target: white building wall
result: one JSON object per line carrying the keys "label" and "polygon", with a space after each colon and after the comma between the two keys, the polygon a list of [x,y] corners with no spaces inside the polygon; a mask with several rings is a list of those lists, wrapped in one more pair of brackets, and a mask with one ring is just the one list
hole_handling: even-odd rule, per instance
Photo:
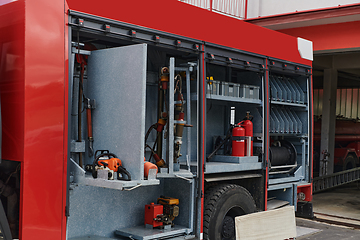
{"label": "white building wall", "polygon": [[177,0],[179,1],[196,6],[202,8],[206,9],[222,14],[230,16],[241,19],[245,18],[246,1],[250,2],[252,0]]}
{"label": "white building wall", "polygon": [[192,5],[202,8],[206,9],[210,9],[210,0],[179,0],[179,1],[190,4],[191,5]]}
{"label": "white building wall", "polygon": [[341,5],[346,5],[360,3],[360,0],[300,0],[248,0],[248,7],[247,18],[253,18],[262,17],[281,14],[292,13],[298,11],[303,11],[319,9],[334,7]]}

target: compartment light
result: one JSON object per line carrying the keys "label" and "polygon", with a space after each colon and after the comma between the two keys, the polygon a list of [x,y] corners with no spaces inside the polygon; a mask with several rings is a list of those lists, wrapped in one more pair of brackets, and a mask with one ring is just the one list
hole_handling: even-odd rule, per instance
{"label": "compartment light", "polygon": [[176,39],[175,44],[177,47],[181,47],[181,40],[177,40]]}
{"label": "compartment light", "polygon": [[132,38],[135,38],[137,33],[135,30],[130,30],[130,32],[129,33]]}
{"label": "compartment light", "polygon": [[106,24],[104,24],[103,27],[103,29],[105,33],[109,33],[111,28],[110,25]]}
{"label": "compartment light", "polygon": [[155,43],[159,43],[160,41],[160,36],[156,35],[155,34],[154,39]]}
{"label": "compartment light", "polygon": [[77,24],[81,27],[85,26],[84,25],[84,20],[80,18],[77,19]]}

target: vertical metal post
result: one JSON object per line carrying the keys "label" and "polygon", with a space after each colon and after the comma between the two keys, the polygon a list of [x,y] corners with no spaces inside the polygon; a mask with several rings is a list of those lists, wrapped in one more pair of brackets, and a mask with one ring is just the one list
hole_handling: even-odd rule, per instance
{"label": "vertical metal post", "polygon": [[[187,96],[186,96],[187,118],[186,120],[188,125],[192,124],[191,123],[191,109],[190,82],[190,72],[188,69],[186,72],[186,88]],[[191,148],[191,127],[187,127],[187,153],[186,155],[187,169],[190,170],[190,166]]]}
{"label": "vertical metal post", "polygon": [[[74,69],[75,57],[75,53],[71,53],[71,55],[69,67],[69,88],[70,98],[74,97],[73,96],[74,86],[73,88],[74,82]],[[71,113],[72,113],[72,109],[70,104],[69,108],[70,107],[69,109],[71,109]],[[70,43],[70,45],[70,53],[72,47]],[[69,102],[71,102],[70,100]],[[70,134],[69,135],[70,137]]]}
{"label": "vertical metal post", "polygon": [[[202,115],[200,113],[201,109],[200,102],[200,87],[199,89],[200,77],[203,75],[201,74],[200,73],[200,62],[198,59],[197,65],[197,69],[196,88],[196,120],[197,128],[196,141],[197,145],[196,150],[197,148],[197,153],[199,153],[201,148],[200,149],[200,145],[197,143],[200,143],[200,139],[201,133],[200,128],[201,130],[201,125],[199,124],[201,121],[201,119],[200,119]],[[200,159],[199,154],[196,154],[196,168],[197,166],[196,172],[196,176],[200,176],[200,169],[199,165]]]}
{"label": "vertical metal post", "polygon": [[[311,81],[311,80],[310,76],[306,79],[307,83],[307,99],[308,104],[307,108],[308,112],[308,131],[307,146],[308,144],[307,153],[307,157],[305,160],[305,165],[303,165],[305,169],[305,181],[311,181],[311,174],[312,168],[310,165],[310,160],[312,157],[312,147],[313,131],[313,110],[312,106],[314,106],[313,101],[312,89],[310,85]],[[305,154],[306,148],[306,142],[305,140],[303,151]],[[304,101],[305,103],[305,98]]]}
{"label": "vertical metal post", "polygon": [[292,205],[293,205],[296,210],[297,208],[297,184],[294,183],[292,186],[292,190],[293,196],[292,195],[293,200],[292,198],[292,203],[289,204]]}
{"label": "vertical metal post", "polygon": [[197,219],[197,224],[196,235],[200,237],[203,233],[203,221],[204,201],[204,174],[206,166],[204,162],[206,154],[205,138],[206,118],[206,104],[205,81],[206,74],[205,51],[205,46],[203,43],[201,48],[203,52],[200,55],[198,63],[198,68],[197,97],[198,110],[197,113],[197,127],[198,125],[197,134],[197,149],[198,147],[197,156]]}
{"label": "vertical metal post", "polygon": [[[67,179],[66,183],[67,187],[66,194],[66,208],[65,213],[66,219],[69,215],[70,203],[69,188],[70,190],[70,163],[69,165],[70,159],[70,149],[69,144],[71,141],[72,119],[72,110],[73,112],[72,105],[73,92],[74,74],[74,70],[75,54],[72,53],[72,34],[71,27],[68,27],[68,55],[70,55],[68,69],[69,67],[68,83],[69,81],[68,88],[68,96],[67,94],[68,102],[68,110],[67,117],[68,127],[67,134],[68,132],[67,147],[67,158],[66,162],[67,174]],[[66,222],[66,230],[68,230],[68,219]],[[68,22],[71,22],[71,18],[69,15],[68,20]]]}
{"label": "vertical metal post", "polygon": [[336,105],[337,78],[337,69],[324,69],[324,81],[323,104],[322,120],[321,133],[321,143],[320,172],[320,176],[331,174],[333,173],[334,165],[334,157],[335,137]]}
{"label": "vertical metal post", "polygon": [[169,120],[168,143],[167,141],[168,147],[168,158],[169,174],[173,174],[174,166],[173,168],[174,162],[174,90],[175,64],[175,60],[174,58],[170,58],[169,70],[170,74],[169,79],[169,117],[168,115]]}
{"label": "vertical metal post", "polygon": [[302,165],[301,163],[303,175],[304,179],[306,179],[307,170],[306,163],[306,140],[303,138],[301,138],[300,143],[301,141],[302,151]]}
{"label": "vertical metal post", "polygon": [[194,202],[195,196],[195,182],[193,178],[190,183],[191,185],[191,194],[190,192],[191,198],[189,198],[193,200],[189,201],[189,208],[191,211],[189,218],[190,232],[188,233],[192,233],[194,229],[194,222],[195,206]]}

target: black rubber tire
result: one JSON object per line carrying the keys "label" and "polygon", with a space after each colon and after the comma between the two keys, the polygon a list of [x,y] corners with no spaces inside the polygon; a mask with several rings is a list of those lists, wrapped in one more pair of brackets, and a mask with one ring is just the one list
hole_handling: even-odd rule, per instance
{"label": "black rubber tire", "polygon": [[235,240],[235,216],[238,216],[256,212],[256,205],[250,193],[244,188],[238,185],[232,184],[224,184],[211,187],[205,192],[204,215],[203,231],[205,240]]}
{"label": "black rubber tire", "polygon": [[349,170],[356,167],[356,159],[354,155],[350,154],[345,158],[343,165],[343,171],[348,170]]}

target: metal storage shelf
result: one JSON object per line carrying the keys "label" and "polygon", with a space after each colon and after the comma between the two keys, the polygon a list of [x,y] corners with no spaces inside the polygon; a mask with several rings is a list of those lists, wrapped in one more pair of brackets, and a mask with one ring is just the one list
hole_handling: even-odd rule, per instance
{"label": "metal storage shelf", "polygon": [[99,179],[101,178],[94,179],[91,174],[87,174],[83,169],[79,167],[77,163],[75,163],[71,158],[70,161],[70,172],[73,179],[70,181],[76,184],[90,186],[106,188],[113,189],[124,190],[124,188],[130,188],[139,186],[158,185],[160,184],[160,180],[156,179],[142,180],[122,181],[118,180],[113,180]]}
{"label": "metal storage shelf", "polygon": [[263,102],[259,99],[244,98],[236,97],[225,96],[219,95],[207,94],[206,97],[208,99],[218,100],[222,101],[239,102],[245,103],[260,104]]}
{"label": "metal storage shelf", "polygon": [[76,183],[82,185],[98,187],[113,189],[123,190],[126,188],[130,188],[140,186],[158,185],[160,184],[160,180],[156,179],[152,180],[138,180],[128,181],[112,180],[98,179],[100,178],[94,179],[91,175],[87,176],[88,175],[81,177],[78,176]]}
{"label": "metal storage shelf", "polygon": [[128,228],[114,231],[116,232],[114,233],[119,236],[131,238],[130,239],[142,240],[161,239],[162,239],[179,236],[184,235],[190,233],[190,229],[180,226],[176,226],[176,225],[170,229],[167,230],[163,229],[149,229],[144,226],[137,226],[132,228]]}
{"label": "metal storage shelf", "polygon": [[294,103],[286,102],[279,101],[273,100],[271,100],[271,104],[275,104],[287,106],[294,107],[307,108],[307,104]]}
{"label": "metal storage shelf", "polygon": [[244,163],[238,164],[234,163],[214,162],[207,162],[206,165],[205,170],[205,174],[215,173],[234,172],[243,171],[258,170],[262,169],[262,162],[252,163]]}
{"label": "metal storage shelf", "polygon": [[[160,171],[157,175],[157,178],[188,178],[189,180],[193,178],[194,178],[194,176],[190,171],[186,170],[179,169],[181,170],[177,171],[174,171],[173,174],[165,173],[161,173]],[[161,169],[160,170],[161,172]]]}
{"label": "metal storage shelf", "polygon": [[297,103],[302,103],[306,102],[306,97],[304,89],[302,89],[298,82],[294,79],[290,78],[271,75],[270,78],[270,84],[272,99],[275,100],[279,99],[280,100]]}
{"label": "metal storage shelf", "polygon": [[308,135],[304,134],[288,133],[274,133],[270,132],[270,136],[284,136],[291,137],[291,136],[299,138],[308,138]]}
{"label": "metal storage shelf", "polygon": [[[239,157],[220,155],[215,155],[211,160],[210,162],[206,162],[205,169],[205,173],[208,174],[215,173],[234,172],[254,170],[258,170],[262,169],[262,162],[259,162],[257,156],[251,156]],[[191,162],[191,166],[192,168],[197,166],[195,162]]]}
{"label": "metal storage shelf", "polygon": [[271,109],[270,116],[270,133],[291,134],[297,135],[304,134],[304,124],[305,126],[304,120],[299,117],[298,113],[293,110],[293,109],[286,107],[282,108],[273,106]]}
{"label": "metal storage shelf", "polygon": [[212,157],[210,161],[211,162],[217,162],[234,163],[242,164],[247,163],[257,163],[258,161],[258,157],[256,156],[247,156],[241,157],[222,155],[214,155],[213,159]]}

